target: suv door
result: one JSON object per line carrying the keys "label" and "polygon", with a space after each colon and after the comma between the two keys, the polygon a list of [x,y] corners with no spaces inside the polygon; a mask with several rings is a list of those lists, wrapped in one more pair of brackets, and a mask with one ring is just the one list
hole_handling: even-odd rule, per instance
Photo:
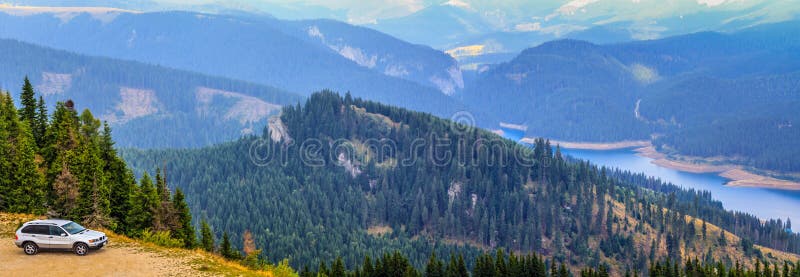
{"label": "suv door", "polygon": [[72,247],[72,243],[71,239],[67,233],[61,227],[57,226],[49,226],[49,234],[48,238],[49,240],[50,248],[59,249],[69,249]]}
{"label": "suv door", "polygon": [[41,248],[45,249],[50,248],[49,235],[50,237],[49,226],[45,225],[30,225],[23,228],[22,233],[26,236],[26,240],[29,240],[35,243]]}

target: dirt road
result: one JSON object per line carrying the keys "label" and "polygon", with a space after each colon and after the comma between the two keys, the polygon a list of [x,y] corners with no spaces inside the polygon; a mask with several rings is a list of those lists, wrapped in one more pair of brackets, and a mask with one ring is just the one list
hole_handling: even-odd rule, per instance
{"label": "dirt road", "polygon": [[85,256],[78,256],[70,252],[41,252],[37,255],[29,256],[13,244],[13,239],[3,236],[0,242],[0,275],[7,276],[196,276],[201,273],[192,268],[191,259],[179,257],[156,251],[150,251],[132,244],[121,243],[111,244],[103,249],[91,252]]}

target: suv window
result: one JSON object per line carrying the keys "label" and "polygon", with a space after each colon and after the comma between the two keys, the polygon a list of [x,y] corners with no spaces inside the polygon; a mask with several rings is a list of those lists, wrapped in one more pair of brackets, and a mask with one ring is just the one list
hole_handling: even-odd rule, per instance
{"label": "suv window", "polygon": [[31,226],[26,226],[22,231],[23,233],[32,234],[49,235],[50,233],[48,226],[42,225],[29,225]]}
{"label": "suv window", "polygon": [[62,234],[66,234],[66,233],[62,228],[55,226],[49,226],[49,234],[53,236],[61,236]]}

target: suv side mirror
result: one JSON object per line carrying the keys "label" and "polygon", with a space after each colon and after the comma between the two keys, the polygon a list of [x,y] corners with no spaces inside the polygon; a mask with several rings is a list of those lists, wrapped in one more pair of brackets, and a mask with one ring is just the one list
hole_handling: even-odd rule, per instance
{"label": "suv side mirror", "polygon": [[60,235],[61,237],[65,237],[68,235],[65,233],[61,233]]}

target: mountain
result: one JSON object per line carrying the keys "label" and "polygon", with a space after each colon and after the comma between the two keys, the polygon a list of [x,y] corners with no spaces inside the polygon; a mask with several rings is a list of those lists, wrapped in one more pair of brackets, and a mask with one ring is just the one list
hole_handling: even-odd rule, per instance
{"label": "mountain", "polygon": [[434,87],[446,94],[451,95],[461,91],[464,87],[463,79],[457,62],[450,56],[442,52],[423,45],[413,45],[377,31],[332,20],[303,20],[299,21],[289,21],[286,25],[293,29],[288,29],[287,33],[299,35],[300,38],[332,50],[362,66],[387,75],[412,81],[421,84]]}
{"label": "mountain", "polygon": [[243,135],[261,132],[267,117],[280,111],[281,106],[297,103],[302,97],[273,87],[134,62],[87,56],[6,39],[0,39],[0,67],[4,68],[0,73],[0,87],[18,96],[21,80],[28,76],[37,91],[50,105],[51,111],[56,102],[70,99],[77,103],[79,109],[90,109],[101,119],[108,122],[114,129],[118,147],[196,147],[231,140]]}
{"label": "mountain", "polygon": [[[123,10],[88,8],[75,8],[65,11],[61,8],[35,7],[8,7],[0,9],[0,37],[11,38],[80,53],[139,61],[274,86],[305,94],[325,88],[351,92],[355,95],[439,114],[445,116],[464,108],[443,93],[453,93],[461,87],[460,74],[451,59],[432,49],[402,42],[385,35],[345,24],[329,21],[303,22],[281,21],[269,16],[251,14],[229,15],[217,15],[187,12],[155,12],[145,13]],[[312,24],[317,27],[309,38],[309,26],[303,24]],[[391,45],[391,52],[376,46]],[[330,36],[322,42],[319,37]]]}
{"label": "mountain", "polygon": [[[375,257],[396,250],[407,256],[413,266],[421,267],[431,252],[442,258],[455,251],[470,261],[485,250],[501,248],[519,253],[538,253],[573,267],[607,265],[618,274],[626,268],[645,270],[649,261],[665,258],[700,257],[740,260],[753,256],[773,260],[772,249],[753,247],[752,243],[794,253],[800,252],[800,236],[786,231],[787,224],[779,220],[762,220],[750,215],[726,211],[709,193],[686,190],[642,175],[605,169],[567,158],[542,139],[530,148],[485,131],[424,114],[328,92],[311,95],[304,105],[285,107],[279,118],[272,119],[264,135],[200,149],[172,150],[127,150],[122,154],[136,172],[164,166],[168,183],[185,191],[192,212],[241,242],[244,230],[250,230],[258,245],[265,245],[270,257],[289,257],[293,267],[311,266],[340,257],[349,268],[362,263],[365,255]],[[730,233],[742,238],[729,244]]]}
{"label": "mountain", "polygon": [[[601,45],[575,40],[553,41],[525,50],[512,60],[489,68],[469,82],[462,98],[465,103],[473,107],[506,111],[499,118],[505,122],[527,126],[528,136],[542,136],[571,141],[611,141],[648,139],[652,136],[660,137],[657,147],[664,149],[677,149],[676,153],[703,156],[726,156],[735,162],[764,169],[795,171],[800,169],[800,163],[789,162],[800,140],[792,123],[796,121],[798,95],[792,92],[799,79],[800,63],[797,55],[799,24],[794,21],[754,27],[730,34],[705,32],[653,40]],[[718,137],[720,129],[735,130],[738,124],[772,126],[769,132],[724,131],[730,136]],[[757,153],[767,148],[769,153],[785,153],[770,157]],[[758,142],[768,138],[780,143],[766,145]],[[740,145],[753,145],[746,150]],[[688,149],[706,148],[701,151]]]}
{"label": "mountain", "polygon": [[445,49],[454,45],[458,42],[470,37],[491,31],[493,27],[482,18],[478,12],[459,6],[444,4],[439,5],[432,5],[414,13],[403,17],[380,20],[373,24],[368,24],[367,26],[398,37],[407,41],[426,44],[439,49]]}
{"label": "mountain", "polygon": [[642,87],[641,82],[632,75],[629,66],[610,56],[603,47],[582,41],[563,40],[549,43],[524,51],[513,60],[493,67],[471,85],[464,95],[465,103],[490,110],[507,111],[499,116],[506,122],[528,126],[528,135],[553,137],[563,140],[616,140],[646,138],[649,134],[649,127],[633,118],[634,102],[627,101],[634,98]]}

